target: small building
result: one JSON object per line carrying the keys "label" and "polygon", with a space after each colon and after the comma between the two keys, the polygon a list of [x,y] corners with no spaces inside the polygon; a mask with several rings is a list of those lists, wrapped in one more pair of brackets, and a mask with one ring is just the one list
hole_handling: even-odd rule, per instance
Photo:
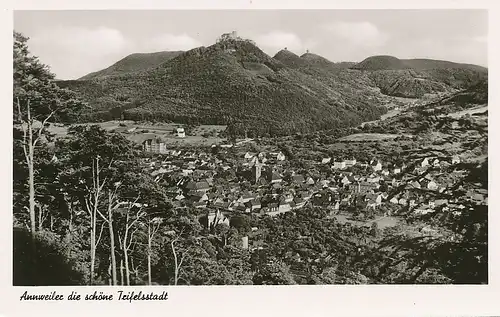
{"label": "small building", "polygon": [[461,163],[460,162],[460,157],[457,155],[455,155],[451,157],[451,163],[452,165],[457,164]]}
{"label": "small building", "polygon": [[181,138],[185,138],[186,136],[184,128],[181,127],[176,129],[177,137]]}
{"label": "small building", "polygon": [[420,163],[421,167],[427,167],[429,165],[429,161],[428,158],[424,158]]}
{"label": "small building", "polygon": [[332,158],[323,158],[321,162],[322,164],[326,164],[330,163],[331,159]]}
{"label": "small building", "polygon": [[357,162],[355,158],[346,160],[345,161],[347,167],[351,167],[355,165],[356,165]]}
{"label": "small building", "polygon": [[269,152],[269,157],[278,161],[284,161],[286,159],[285,155],[281,152],[271,152],[270,154]]}
{"label": "small building", "polygon": [[346,167],[346,162],[344,161],[335,161],[333,164],[333,168],[336,169],[345,169]]}
{"label": "small building", "polygon": [[375,160],[371,162],[371,166],[374,172],[375,171],[381,171],[382,169],[382,165],[380,161]]}

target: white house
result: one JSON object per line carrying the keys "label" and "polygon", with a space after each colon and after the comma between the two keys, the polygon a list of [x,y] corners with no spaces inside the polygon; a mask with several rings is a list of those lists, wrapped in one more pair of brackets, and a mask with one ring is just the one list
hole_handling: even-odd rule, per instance
{"label": "white house", "polygon": [[439,159],[435,158],[437,159],[434,159],[432,164],[433,164],[434,167],[439,167],[440,166],[440,162]]}
{"label": "white house", "polygon": [[459,164],[460,162],[460,157],[457,155],[453,155],[455,156],[452,156],[451,160],[451,164]]}
{"label": "white house", "polygon": [[382,164],[378,161],[373,161],[371,164],[372,167],[374,171],[378,171],[382,170]]}
{"label": "white house", "polygon": [[286,159],[285,155],[281,152],[275,153],[277,152],[271,152],[273,153],[269,153],[269,156],[276,159],[278,161],[284,161]]}
{"label": "white house", "polygon": [[323,164],[328,164],[331,160],[331,158],[323,158],[321,162]]}
{"label": "white house", "polygon": [[333,168],[338,169],[345,169],[346,167],[346,163],[345,161],[341,161],[339,162],[335,161],[333,165]]}
{"label": "white house", "polygon": [[351,159],[353,160],[345,160],[346,166],[350,167],[356,165],[356,159]]}
{"label": "white house", "polygon": [[424,158],[421,163],[421,167],[425,167],[429,165],[429,163],[428,158]]}
{"label": "white house", "polygon": [[427,188],[430,190],[437,190],[438,188],[438,187],[437,183],[433,181],[429,181],[427,185]]}
{"label": "white house", "polygon": [[180,127],[182,128],[178,128],[176,129],[177,135],[177,137],[181,138],[185,138],[186,136],[184,128]]}

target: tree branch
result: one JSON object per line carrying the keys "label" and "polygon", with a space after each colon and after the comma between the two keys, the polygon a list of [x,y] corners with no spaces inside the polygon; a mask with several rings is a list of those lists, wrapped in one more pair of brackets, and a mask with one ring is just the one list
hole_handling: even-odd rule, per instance
{"label": "tree branch", "polygon": [[43,121],[39,130],[38,129],[38,134],[33,143],[34,148],[40,139],[45,125],[51,117],[55,114],[56,110],[53,110]]}

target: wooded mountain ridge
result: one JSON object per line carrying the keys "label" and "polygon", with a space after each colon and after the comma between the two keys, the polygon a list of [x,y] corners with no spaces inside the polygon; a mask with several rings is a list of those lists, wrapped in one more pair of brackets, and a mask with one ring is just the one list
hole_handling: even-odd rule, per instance
{"label": "wooded mountain ridge", "polygon": [[334,63],[323,57],[309,52],[300,57],[285,49],[270,57],[251,41],[228,39],[207,47],[199,47],[186,52],[165,52],[130,55],[108,68],[85,76],[78,80],[58,81],[58,85],[78,91],[93,109],[81,117],[80,121],[101,121],[117,119],[160,121],[172,121],[180,123],[227,124],[238,124],[242,133],[247,132],[256,135],[271,135],[310,131],[358,125],[362,122],[376,119],[387,110],[384,106],[391,101],[391,96],[419,98],[427,94],[452,92],[468,88],[487,77],[487,70],[478,66],[431,60],[402,60],[392,57],[371,57],[358,64],[348,62]]}

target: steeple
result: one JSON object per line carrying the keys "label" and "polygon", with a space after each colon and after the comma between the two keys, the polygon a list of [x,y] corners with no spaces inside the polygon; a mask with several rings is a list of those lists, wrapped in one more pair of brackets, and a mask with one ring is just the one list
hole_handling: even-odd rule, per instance
{"label": "steeple", "polygon": [[253,179],[254,182],[257,183],[261,176],[262,172],[262,163],[260,162],[258,158],[257,158],[254,165],[252,169]]}

